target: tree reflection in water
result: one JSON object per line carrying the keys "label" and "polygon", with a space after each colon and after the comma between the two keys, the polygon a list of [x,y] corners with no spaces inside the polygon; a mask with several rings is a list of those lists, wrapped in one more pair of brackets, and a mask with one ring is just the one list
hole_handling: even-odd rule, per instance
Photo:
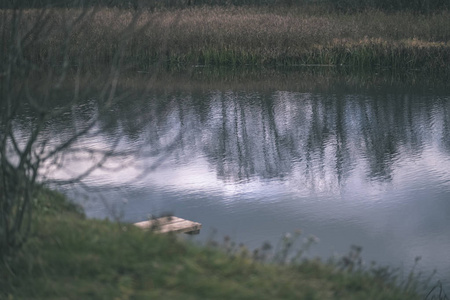
{"label": "tree reflection in water", "polygon": [[168,150],[166,145],[171,144],[170,152],[175,164],[183,164],[195,157],[204,156],[221,180],[228,182],[245,182],[253,179],[264,180],[285,180],[291,177],[310,189],[320,188],[335,189],[342,185],[357,166],[363,167],[366,179],[370,181],[389,182],[392,178],[396,163],[404,156],[419,158],[426,147],[433,147],[448,156],[450,144],[447,138],[450,132],[449,98],[402,94],[348,95],[342,94],[321,94],[286,92],[253,93],[229,91],[214,91],[201,93],[152,94],[142,101],[124,103],[110,114],[103,116],[107,125],[111,126],[110,135],[123,134],[127,139],[127,144],[139,141],[146,146],[141,156],[148,154],[156,155]]}

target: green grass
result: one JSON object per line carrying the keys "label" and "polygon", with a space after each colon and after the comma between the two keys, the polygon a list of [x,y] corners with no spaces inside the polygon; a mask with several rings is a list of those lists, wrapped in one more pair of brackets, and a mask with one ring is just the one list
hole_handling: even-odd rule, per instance
{"label": "green grass", "polygon": [[63,196],[54,192],[42,191],[36,199],[32,236],[27,244],[12,258],[0,265],[0,298],[5,299],[385,299],[421,299],[415,292],[398,287],[395,282],[365,271],[353,272],[339,270],[336,265],[323,263],[319,261],[304,261],[293,264],[261,263],[255,260],[245,250],[235,251],[232,255],[226,254],[223,247],[216,248],[194,245],[173,235],[158,235],[142,231],[128,224],[119,224],[104,220],[85,219],[78,209],[67,202]]}

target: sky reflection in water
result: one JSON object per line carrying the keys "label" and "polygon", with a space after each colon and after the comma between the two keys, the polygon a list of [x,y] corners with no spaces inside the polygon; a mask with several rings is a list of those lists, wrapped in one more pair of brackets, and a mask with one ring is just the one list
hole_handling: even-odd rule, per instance
{"label": "sky reflection in water", "polygon": [[[122,136],[121,148],[140,148],[138,156],[125,162],[127,167],[118,172],[97,171],[84,182],[103,195],[84,203],[88,217],[105,218],[113,211],[126,221],[135,222],[166,212],[202,223],[204,227],[198,239],[207,239],[214,228],[218,230],[218,240],[227,234],[238,242],[244,242],[251,247],[257,247],[267,240],[275,245],[283,233],[301,229],[320,238],[321,242],[312,249],[311,255],[330,256],[334,253],[345,254],[352,244],[363,246],[363,258],[402,266],[409,270],[416,256],[422,256],[421,266],[428,272],[439,267],[438,277],[449,286],[450,272],[450,163],[450,96],[407,93],[303,93],[284,91],[262,92],[244,92],[212,90],[204,92],[153,93],[142,99],[121,104],[109,114],[102,116],[98,127],[108,127],[108,133],[83,142],[103,148],[111,138]],[[68,161],[68,170],[83,168],[80,161]],[[90,114],[90,108],[80,114]]]}

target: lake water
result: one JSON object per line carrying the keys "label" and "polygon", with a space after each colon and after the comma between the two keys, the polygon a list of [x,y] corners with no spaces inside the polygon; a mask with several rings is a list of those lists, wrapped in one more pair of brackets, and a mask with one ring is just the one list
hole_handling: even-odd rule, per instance
{"label": "lake water", "polygon": [[[420,256],[419,269],[429,275],[435,268],[439,271],[435,277],[450,286],[450,88],[425,81],[378,76],[366,80],[349,76],[330,78],[326,75],[295,72],[270,74],[245,80],[240,77],[201,76],[199,71],[186,77],[159,81],[144,93],[133,93],[101,116],[97,127],[100,133],[84,139],[82,143],[91,147],[106,148],[109,143],[118,140],[120,150],[134,150],[133,154],[111,158],[109,164],[114,170],[97,171],[83,181],[91,197],[86,201],[79,199],[90,218],[119,218],[124,221],[135,222],[168,212],[204,224],[201,233],[195,238],[204,241],[212,236],[220,242],[226,234],[238,243],[242,242],[251,248],[260,247],[266,240],[275,245],[285,233],[301,229],[304,237],[314,234],[320,241],[309,250],[309,256],[329,257],[348,253],[351,245],[363,246],[362,259],[403,268],[407,273],[414,264],[415,258]],[[97,100],[93,98],[76,108],[77,123],[89,119],[96,114]],[[83,160],[72,159],[66,162],[67,170],[76,171],[85,167]],[[61,120],[50,128],[59,135],[70,134]],[[129,81],[128,89],[136,91],[143,88],[145,79]]]}

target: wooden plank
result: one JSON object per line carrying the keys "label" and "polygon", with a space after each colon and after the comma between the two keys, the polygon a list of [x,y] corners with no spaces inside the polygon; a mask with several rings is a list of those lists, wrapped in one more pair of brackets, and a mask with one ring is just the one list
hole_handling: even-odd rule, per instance
{"label": "wooden plank", "polygon": [[198,233],[203,225],[199,223],[187,220],[173,216],[167,216],[169,217],[164,217],[156,219],[135,223],[134,225],[146,230],[152,230],[158,233],[166,233],[170,232],[183,233]]}
{"label": "wooden plank", "polygon": [[170,223],[175,223],[183,221],[185,221],[184,219],[173,216],[166,216],[168,217],[163,217],[155,219],[144,221],[133,224],[144,229],[148,229],[152,227],[160,227]]}

